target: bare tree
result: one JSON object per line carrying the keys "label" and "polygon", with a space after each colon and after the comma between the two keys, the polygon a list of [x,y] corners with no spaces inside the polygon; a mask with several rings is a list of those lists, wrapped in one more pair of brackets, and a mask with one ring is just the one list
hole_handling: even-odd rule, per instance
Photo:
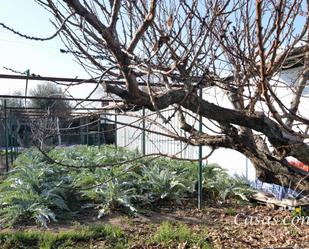
{"label": "bare tree", "polygon": [[[124,100],[121,106],[124,110],[147,108],[158,113],[168,107],[174,108],[174,114],[167,118],[161,116],[166,124],[178,116],[181,129],[187,131],[183,137],[178,134],[174,138],[195,145],[229,148],[240,152],[249,158],[255,167],[258,178],[263,181],[295,187],[309,195],[309,177],[288,164],[286,157],[292,156],[309,165],[309,147],[306,141],[308,137],[308,115],[300,113],[299,108],[304,95],[308,78],[309,49],[308,22],[308,2],[300,0],[258,0],[254,1],[234,0],[178,0],[134,0],[130,1],[112,0],[107,1],[89,0],[35,0],[55,17],[53,23],[66,45],[68,53],[72,53],[89,74],[99,77],[107,92]],[[286,67],[291,67],[299,65],[297,77],[289,84],[280,80],[280,75]],[[201,133],[188,117],[190,113],[203,116],[205,129]],[[228,105],[212,99],[206,92],[217,91],[223,92],[229,101]],[[282,88],[289,96],[289,101],[284,101],[279,93]],[[124,81],[124,85],[106,83],[104,79]],[[142,82],[147,87],[140,87]],[[199,89],[204,89],[201,96]]]}
{"label": "bare tree", "polygon": [[57,125],[57,118],[54,117],[50,115],[41,115],[43,116],[39,119],[33,119],[29,118],[28,123],[29,123],[32,135],[31,137],[31,141],[42,150],[47,150],[51,144],[53,144],[53,137],[59,134],[59,129]]}
{"label": "bare tree", "polygon": [[[58,139],[58,144],[61,145],[61,136],[60,132],[59,119],[64,119],[69,117],[71,113],[71,106],[69,101],[61,99],[53,99],[56,98],[61,98],[66,97],[62,89],[56,85],[52,83],[45,83],[38,85],[30,91],[31,95],[38,98],[31,99],[30,104],[32,108],[36,108],[46,111],[46,115],[44,113],[40,119],[36,118],[33,120],[29,117],[29,123],[31,124],[32,138],[34,142],[38,142],[42,150],[46,146],[46,142],[50,139],[52,144],[53,137],[57,135]],[[53,97],[50,100],[49,97]]]}

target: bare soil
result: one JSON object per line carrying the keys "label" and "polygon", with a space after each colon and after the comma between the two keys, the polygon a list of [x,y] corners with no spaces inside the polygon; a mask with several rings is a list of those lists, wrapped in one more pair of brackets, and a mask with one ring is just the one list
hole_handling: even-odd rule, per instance
{"label": "bare soil", "polygon": [[[203,231],[207,228],[205,239],[214,248],[226,248],[230,249],[243,248],[309,248],[309,217],[295,217],[291,211],[283,210],[275,210],[267,206],[246,204],[212,204],[201,210],[195,208],[190,204],[178,208],[167,205],[156,208],[152,210],[147,210],[144,214],[135,217],[129,216],[120,212],[115,212],[99,220],[97,219],[95,210],[90,210],[77,218],[76,220],[70,223],[56,224],[51,225],[47,230],[55,230],[69,229],[76,225],[85,225],[104,222],[116,226],[121,227],[133,243],[130,248],[140,249],[143,248],[176,248],[149,244],[149,240],[157,230],[160,225],[163,221],[169,221],[174,224],[180,222],[185,223],[195,232]],[[95,248],[104,248],[104,243],[99,240]],[[35,229],[28,226],[21,229]],[[179,244],[178,248],[188,248]]]}

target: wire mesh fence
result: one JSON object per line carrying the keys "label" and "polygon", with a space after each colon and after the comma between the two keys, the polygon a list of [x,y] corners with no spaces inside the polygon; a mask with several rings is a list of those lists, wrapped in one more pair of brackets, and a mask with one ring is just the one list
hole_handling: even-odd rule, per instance
{"label": "wire mesh fence", "polygon": [[[189,144],[164,135],[166,132],[166,126],[157,118],[153,118],[154,113],[145,109],[134,113],[118,113],[113,111],[107,112],[93,113],[89,112],[79,113],[75,112],[70,116],[66,118],[57,119],[57,117],[49,116],[47,111],[28,108],[14,108],[5,104],[4,99],[1,104],[0,121],[0,144],[1,148],[0,165],[2,172],[7,171],[19,152],[24,148],[43,143],[49,146],[68,146],[80,144],[91,145],[113,144],[131,149],[136,149],[143,154],[151,154],[156,153],[184,159],[191,159],[198,160],[210,151],[207,147],[203,147],[201,151],[198,146],[193,146]],[[222,158],[229,158],[230,164],[228,169],[231,174],[244,175],[252,180],[254,173],[252,169],[244,157],[239,155],[233,159],[231,153],[225,151],[215,153],[209,161],[203,161],[203,165],[208,162],[221,164]],[[161,115],[170,116],[173,110],[166,110]],[[173,127],[178,127],[176,122],[169,124]]]}
{"label": "wire mesh fence", "polygon": [[[39,146],[43,144],[50,147],[57,146],[69,146],[81,144],[86,145],[94,145],[99,146],[105,144],[115,144],[116,138],[116,129],[115,118],[111,119],[107,117],[107,114],[79,113],[75,113],[65,118],[60,118],[49,114],[43,110],[31,110],[31,108],[23,108],[21,113],[20,108],[8,106],[7,100],[2,100],[0,107],[0,173],[7,172],[19,153],[24,149],[33,146]],[[114,116],[113,114],[108,114],[109,117]]]}
{"label": "wire mesh fence", "polygon": [[[138,112],[130,113],[118,113],[114,111],[94,113],[88,111],[82,113],[75,111],[69,117],[63,118],[58,118],[49,114],[46,110],[30,108],[18,108],[7,105],[6,100],[2,100],[0,108],[0,144],[1,148],[0,165],[1,171],[7,171],[19,152],[24,148],[43,143],[49,146],[68,146],[80,144],[89,145],[116,144],[114,145],[139,150],[143,155],[156,153],[177,158],[198,160],[208,153],[207,148],[203,146],[202,150],[197,146],[193,146],[185,142],[176,140],[166,135],[167,126],[170,125],[174,130],[177,125],[177,121],[173,120],[171,124],[165,125],[157,117],[153,118],[156,114],[148,110],[143,109]],[[242,167],[229,167],[232,174],[244,175],[248,176],[248,166],[244,159],[245,158],[241,158]],[[167,117],[172,115],[173,110],[166,110],[161,114]],[[204,159],[203,164],[207,163]],[[238,156],[235,160],[239,160]]]}

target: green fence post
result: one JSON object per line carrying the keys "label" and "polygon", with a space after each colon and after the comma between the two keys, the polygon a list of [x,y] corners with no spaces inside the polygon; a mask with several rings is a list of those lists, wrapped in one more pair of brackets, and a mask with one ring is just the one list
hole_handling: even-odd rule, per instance
{"label": "green fence post", "polygon": [[16,158],[16,154],[17,138],[17,126],[16,119],[15,115],[12,115],[12,137],[13,153],[13,160],[17,159]]}
{"label": "green fence post", "polygon": [[84,144],[84,140],[83,127],[83,117],[80,117],[79,120],[79,130],[80,140],[80,144]]}
{"label": "green fence post", "polygon": [[6,172],[10,171],[9,170],[9,166],[8,151],[8,142],[9,144],[8,137],[8,133],[7,116],[7,101],[5,98],[4,103],[4,120],[5,130],[4,128],[5,136],[5,152],[6,168]]}
{"label": "green fence post", "polygon": [[15,130],[14,137],[14,161],[17,158],[18,154],[18,131],[17,129],[18,127],[16,115],[14,115],[14,122],[15,128],[14,132]]}
{"label": "green fence post", "polygon": [[146,153],[146,135],[145,128],[146,130],[145,117],[145,107],[142,107],[142,117],[143,115],[142,124],[142,154],[145,155]]}
{"label": "green fence post", "polygon": [[86,125],[87,123],[86,130],[87,134],[86,135],[86,142],[88,147],[89,143],[89,119],[87,115],[86,120]]}
{"label": "green fence post", "polygon": [[100,148],[101,142],[101,117],[99,113],[98,118],[98,148]]}
{"label": "green fence post", "polygon": [[13,162],[14,161],[13,154],[13,134],[12,119],[12,114],[10,111],[9,116],[9,138],[10,152],[11,166]]}
{"label": "green fence post", "polygon": [[[203,178],[203,160],[202,162],[203,154],[203,149],[202,145],[199,145],[199,162],[198,179],[198,209],[202,209],[202,205],[203,199],[202,197],[203,193],[203,188],[202,184]],[[199,132],[202,133],[202,115],[199,115]],[[199,89],[199,95],[201,99],[202,97],[202,88]]]}
{"label": "green fence post", "polygon": [[27,126],[26,126],[24,130],[24,138],[25,146],[27,147],[31,146],[32,141],[29,139],[29,130]]}
{"label": "green fence post", "polygon": [[25,95],[25,107],[27,107],[27,97],[26,99],[28,88],[28,83],[30,74],[30,70],[28,69],[23,73],[25,73],[27,77],[26,80]]}
{"label": "green fence post", "polygon": [[117,111],[115,111],[115,120],[114,118],[115,122],[115,147],[117,150],[117,131],[118,133],[117,126]]}

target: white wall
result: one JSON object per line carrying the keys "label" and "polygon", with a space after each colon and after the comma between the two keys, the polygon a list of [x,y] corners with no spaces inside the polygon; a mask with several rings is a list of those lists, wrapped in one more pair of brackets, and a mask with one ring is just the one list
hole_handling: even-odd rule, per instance
{"label": "white wall", "polygon": [[[147,131],[145,132],[146,138],[146,154],[157,153],[167,154],[172,156],[175,155],[180,158],[197,159],[199,158],[199,150],[198,146],[192,146],[187,144],[162,135],[158,135]],[[218,149],[208,158],[207,163],[218,163],[221,167],[226,168],[231,175],[237,174],[247,176],[251,180],[255,180],[255,171],[251,163],[241,153],[228,149]],[[117,144],[120,146],[142,151],[142,130],[138,130],[134,128],[119,124],[118,123],[117,140]],[[117,121],[122,123],[134,125],[142,128],[142,120],[134,116],[141,115],[141,111],[137,113],[128,113],[128,116],[121,114],[117,115]],[[163,124],[162,119],[155,114],[153,114],[152,118],[166,128],[173,131],[172,127],[176,128],[176,131],[183,135],[183,131],[179,130],[179,124],[175,118],[171,119],[171,124]],[[152,130],[152,131],[165,133],[166,132],[164,128],[159,127],[153,123],[146,122],[146,129]],[[207,146],[203,146],[203,157],[209,154],[210,150]],[[173,111],[167,111],[162,114],[167,117],[173,114]],[[194,118],[187,118],[192,125],[194,122]],[[207,126],[211,126],[208,121],[207,123],[205,118],[203,121]],[[146,111],[146,115],[151,113],[150,111]],[[196,122],[196,128],[198,128],[198,122]]]}
{"label": "white wall", "polygon": [[[199,158],[198,147],[189,146],[182,142],[176,141],[174,139],[155,134],[146,131],[146,153],[162,153],[172,155],[176,155],[184,158],[197,159]],[[216,163],[225,168],[232,174],[235,174],[247,176],[251,180],[255,180],[255,170],[250,161],[245,156],[238,152],[228,149],[218,149],[206,160],[210,163]],[[127,127],[118,125],[117,141],[118,145],[134,149],[138,148],[141,152],[142,144],[142,131]],[[278,76],[279,84],[278,96],[288,107],[291,100],[291,96],[288,91],[283,88],[287,85],[290,87],[298,76],[299,71],[295,69],[285,71]],[[210,102],[226,107],[231,108],[231,105],[225,94],[217,89],[214,88],[210,89],[204,89],[203,94],[205,99]],[[169,124],[164,124],[159,116],[153,113],[152,118],[166,128],[173,131],[173,126],[178,133],[184,134],[180,131],[178,122],[174,117]],[[305,95],[301,101],[300,114],[307,118],[309,115],[309,89],[308,86]],[[118,118],[119,122],[128,123],[134,122],[134,124],[142,128],[142,121],[134,117],[120,115]],[[158,132],[165,132],[164,128],[160,128],[153,123],[146,122],[146,128]],[[195,128],[198,128],[198,118],[187,117],[187,121],[191,124],[195,124]],[[215,130],[217,128],[211,123],[203,118],[203,124],[210,128]],[[209,153],[210,149],[205,146],[203,148],[203,157]],[[173,111],[167,111],[163,113],[164,118],[172,115]],[[204,132],[211,133],[207,128],[203,128]],[[140,115],[141,112],[137,113],[132,113],[129,115]],[[146,115],[151,113],[150,111],[146,111]],[[260,107],[265,109],[265,106]]]}

